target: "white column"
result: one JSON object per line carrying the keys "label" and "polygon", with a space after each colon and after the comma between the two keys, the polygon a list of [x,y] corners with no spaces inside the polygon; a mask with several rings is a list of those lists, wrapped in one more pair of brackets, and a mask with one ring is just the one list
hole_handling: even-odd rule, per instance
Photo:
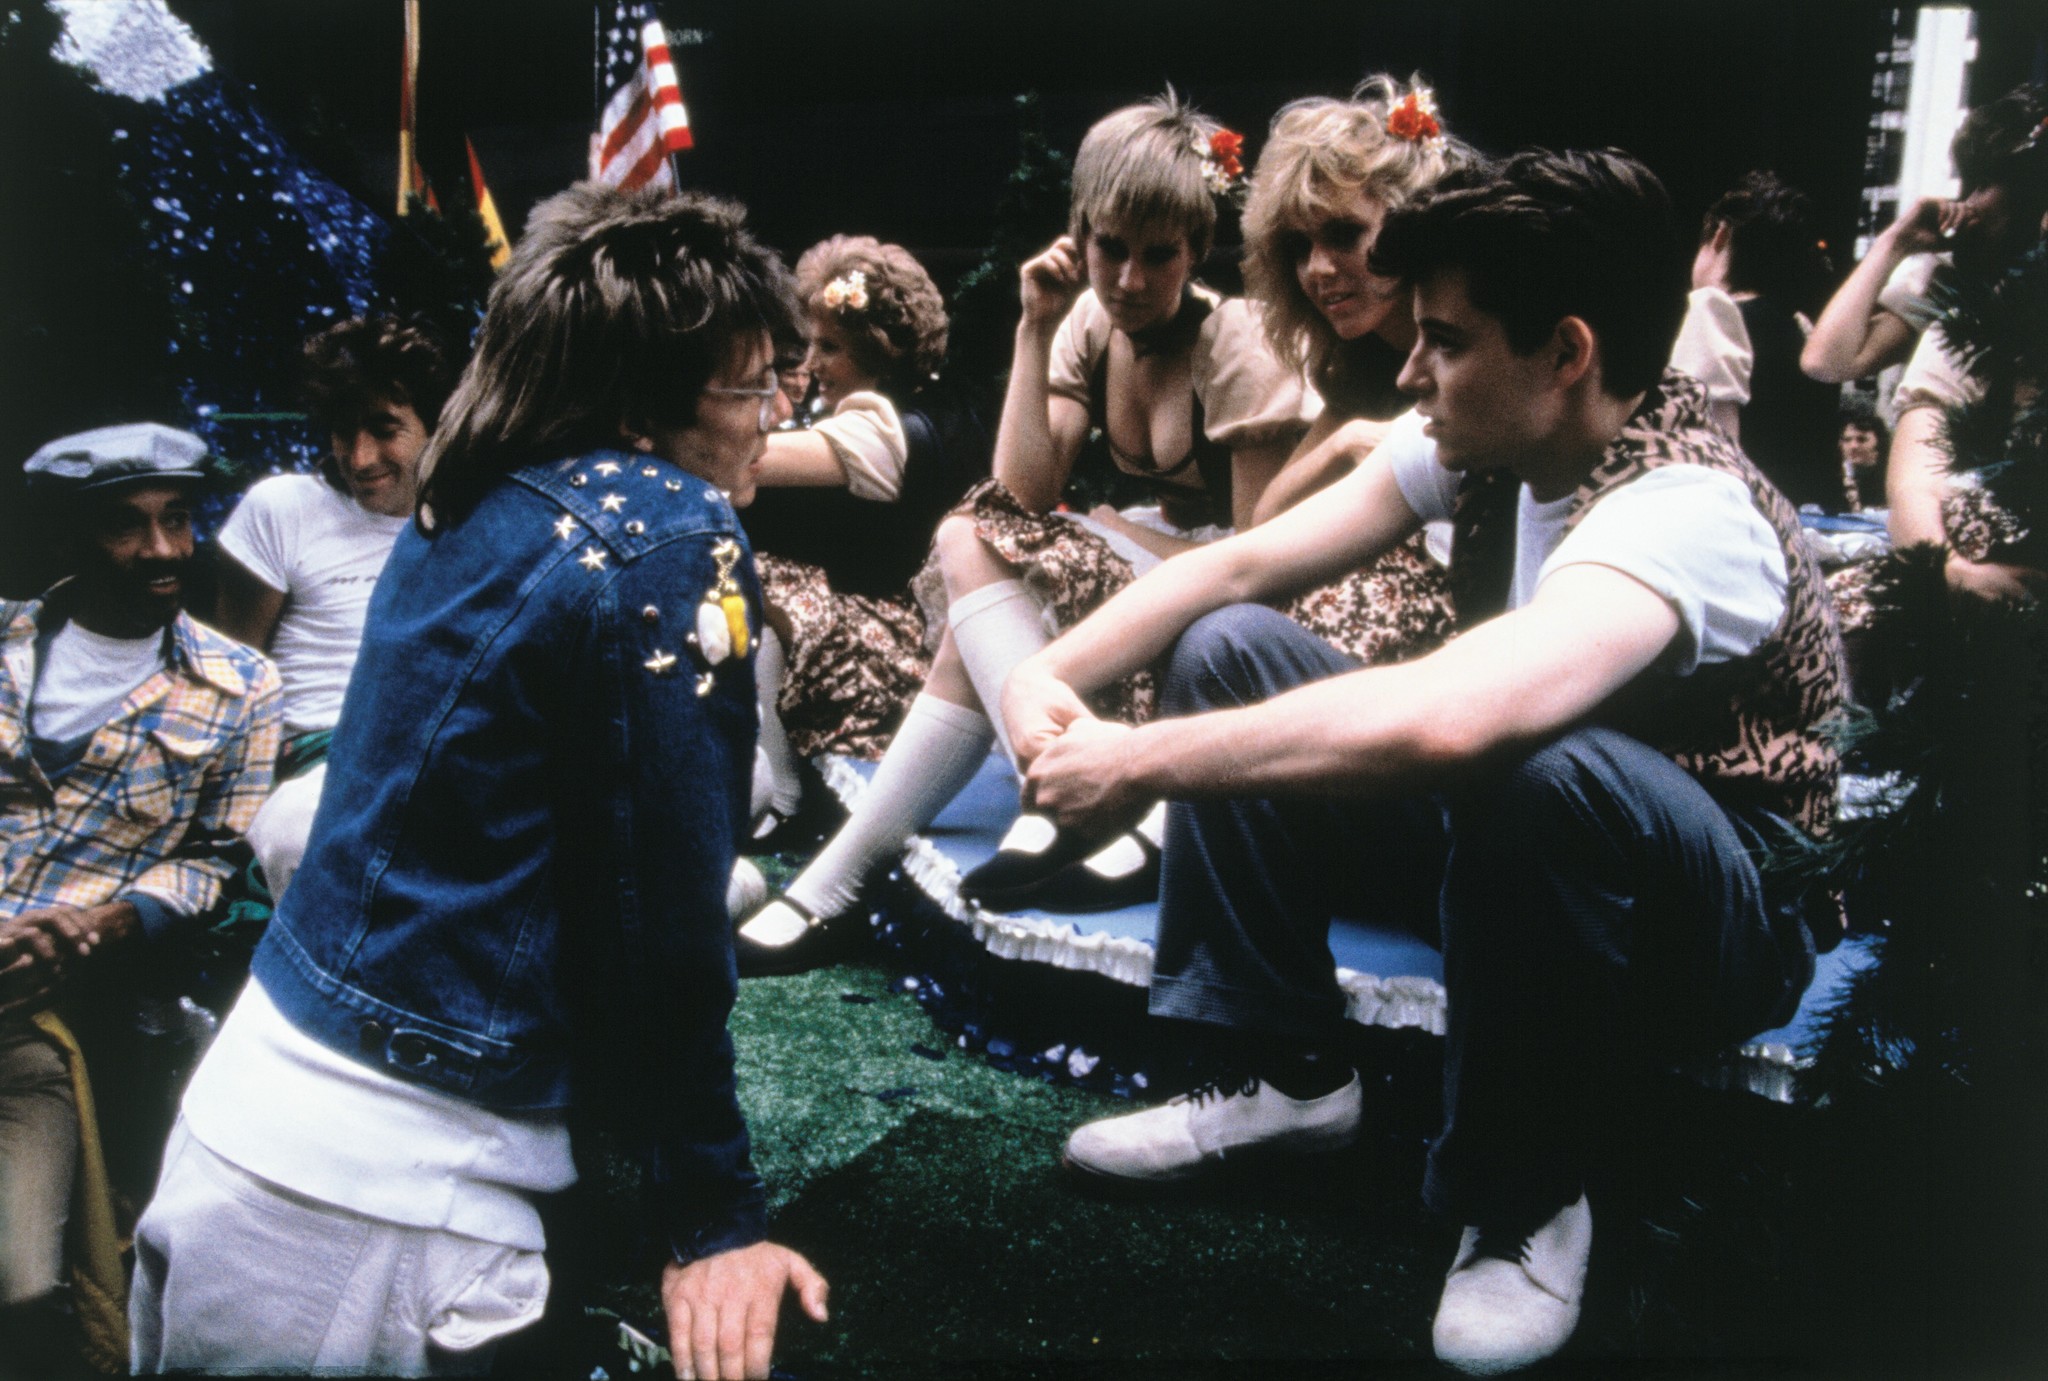
{"label": "white column", "polygon": [[1977,51],[1973,12],[1966,7],[1924,6],[1918,10],[1910,84],[1905,120],[1905,140],[1897,186],[1898,205],[1903,207],[1919,196],[1955,197],[1961,188],[1950,163],[1949,146],[1966,112],[1967,74]]}

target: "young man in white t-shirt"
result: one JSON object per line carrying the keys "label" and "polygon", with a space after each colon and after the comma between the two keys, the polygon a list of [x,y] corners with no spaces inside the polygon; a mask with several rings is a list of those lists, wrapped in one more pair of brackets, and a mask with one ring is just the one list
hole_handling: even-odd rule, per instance
{"label": "young man in white t-shirt", "polygon": [[[1179,1181],[1253,1146],[1310,1151],[1347,1144],[1360,1128],[1360,1080],[1335,1053],[1345,1007],[1326,942],[1335,909],[1440,939],[1448,1000],[1444,1130],[1433,1145],[1424,1198],[1467,1229],[1435,1322],[1438,1356],[1475,1373],[1511,1369],[1558,1351],[1575,1328],[1591,1232],[1583,1179],[1598,1148],[1599,1098],[1635,1067],[1743,1038],[1789,1015],[1811,975],[1815,940],[1795,904],[1767,892],[1756,859],[1774,831],[1826,828],[1836,761],[1817,725],[1842,702],[1841,651],[1825,591],[1788,504],[1707,418],[1704,393],[1685,375],[1660,373],[1686,301],[1668,202],[1653,174],[1624,155],[1530,154],[1454,177],[1382,229],[1374,266],[1412,281],[1421,337],[1399,381],[1419,406],[1343,480],[1263,527],[1166,562],[1014,673],[1003,706],[1038,808],[1098,831],[1158,795],[1171,799],[1152,1012],[1199,1025],[1240,1062],[1236,1074],[1157,1108],[1079,1128],[1065,1154],[1075,1171],[1125,1182]],[[1462,631],[1442,650],[1402,665],[1363,669],[1263,605],[1336,577],[1438,517],[1457,527],[1450,574]],[[1136,729],[1095,720],[1080,697],[1172,651],[1157,721]],[[1340,430],[1328,445],[1371,449]]]}
{"label": "young man in white t-shirt", "polygon": [[283,679],[286,746],[280,762],[279,785],[249,834],[273,894],[281,896],[303,852],[325,778],[324,743],[337,722],[360,643],[368,600],[395,541],[414,511],[419,459],[453,380],[445,349],[434,335],[416,324],[380,317],[345,321],[306,341],[304,387],[314,425],[329,435],[329,454],[318,475],[284,474],[261,481],[250,490],[220,533],[220,600],[215,624],[234,637],[270,653]]}

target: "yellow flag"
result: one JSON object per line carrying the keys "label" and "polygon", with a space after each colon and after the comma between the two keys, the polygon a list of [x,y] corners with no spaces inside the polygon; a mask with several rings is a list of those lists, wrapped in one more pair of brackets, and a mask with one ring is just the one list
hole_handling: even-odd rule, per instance
{"label": "yellow flag", "polygon": [[510,256],[509,241],[493,199],[489,191],[477,154],[469,138],[464,135],[475,204],[487,231],[491,265],[495,269],[501,269]]}

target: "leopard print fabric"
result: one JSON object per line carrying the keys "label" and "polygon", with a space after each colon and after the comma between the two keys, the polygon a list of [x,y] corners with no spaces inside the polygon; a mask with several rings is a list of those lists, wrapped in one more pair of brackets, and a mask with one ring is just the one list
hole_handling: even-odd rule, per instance
{"label": "leopard print fabric", "polygon": [[[1666,373],[1574,496],[1567,532],[1603,497],[1651,470],[1669,464],[1697,464],[1739,477],[1778,538],[1788,571],[1787,609],[1778,627],[1753,654],[1678,678],[1640,676],[1599,709],[1594,717],[1662,750],[1728,805],[1758,804],[1772,810],[1817,837],[1829,832],[1840,765],[1821,724],[1845,705],[1847,676],[1841,638],[1829,592],[1789,502],[1707,418],[1704,389],[1685,375]],[[1486,617],[1504,607],[1514,546],[1516,483],[1499,471],[1461,488],[1455,519],[1452,582],[1461,624]]]}
{"label": "leopard print fabric", "polygon": [[[1045,601],[1060,632],[1074,626],[1135,579],[1132,566],[1097,535],[1056,515],[1032,513],[1001,483],[991,477],[969,490],[955,511],[973,519],[977,536],[996,554],[1019,570],[1022,581]],[[1146,722],[1156,714],[1156,691],[1152,672],[1144,669],[1087,697],[1100,716],[1133,725]]]}
{"label": "leopard print fabric", "polygon": [[922,688],[930,669],[924,617],[910,597],[880,598],[833,591],[822,568],[760,552],[755,557],[765,603],[788,628],[785,677],[777,706],[794,751],[806,757],[828,752],[878,760],[886,748],[902,713]]}
{"label": "leopard print fabric", "polygon": [[[2016,559],[2011,551],[2029,536],[2028,528],[2012,513],[1998,504],[1983,488],[1974,485],[1952,484],[1945,493],[1942,507],[1944,527],[1951,549],[1967,561],[1983,562],[1995,559]],[[1868,559],[1830,572],[1827,579],[1844,635],[1860,634],[1870,629],[1876,617],[1871,598],[1871,584],[1876,562]]]}
{"label": "leopard print fabric", "polygon": [[[1452,629],[1452,608],[1443,569],[1429,556],[1420,533],[1368,566],[1340,580],[1308,592],[1280,606],[1280,612],[1366,665],[1389,663],[1416,657],[1442,644]],[[1055,516],[1032,514],[1000,483],[990,479],[968,493],[960,509],[975,519],[977,535],[1004,560],[1019,568],[1024,582],[1048,601],[1059,630],[1069,629],[1135,579],[1130,565],[1094,533]],[[1132,724],[1144,723],[1157,713],[1154,674],[1144,669],[1090,697],[1092,707],[1105,717]]]}

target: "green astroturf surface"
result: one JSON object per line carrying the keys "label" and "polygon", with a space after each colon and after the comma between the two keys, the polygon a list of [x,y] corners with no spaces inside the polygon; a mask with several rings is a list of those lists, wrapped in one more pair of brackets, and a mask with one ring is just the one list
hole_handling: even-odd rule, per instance
{"label": "green astroturf surface", "polygon": [[[1103,1197],[1060,1169],[1060,1144],[1074,1125],[1135,1104],[993,1068],[953,1044],[912,997],[889,991],[892,971],[872,962],[743,983],[731,1023],[757,1166],[771,1192],[773,1238],[805,1253],[832,1281],[832,1321],[818,1327],[785,1306],[776,1357],[781,1374],[808,1381],[842,1377],[1027,1377],[1442,1376],[1429,1355],[1428,1325],[1458,1231],[1423,1212],[1418,1193],[1433,1106],[1434,1047],[1375,1034],[1353,1051],[1367,1080],[1367,1133],[1355,1149],[1314,1160],[1227,1166],[1222,1176],[1164,1198]],[[2040,1272],[1984,1271],[1985,1245],[2005,1238],[1980,1222],[1953,1245],[1944,1236],[1983,1195],[1970,1175],[1934,1174],[1895,1126],[1818,1122],[1812,1113],[1665,1077],[1626,1097],[1626,1125],[1591,1178],[1596,1241],[1580,1329],[1565,1353],[1534,1376],[1768,1377],[2042,1375],[2048,1370],[1975,1370],[1963,1359],[2039,1358],[2038,1327],[2015,1328]],[[658,1328],[652,1270],[623,1245],[644,1219],[631,1160],[608,1148],[592,1156],[576,1227],[592,1249],[583,1299]],[[628,1378],[618,1349],[591,1334],[558,1363],[508,1349],[500,1375]],[[572,1232],[550,1248],[567,1286]],[[1919,1243],[1904,1250],[1893,1238],[1918,1222]],[[1962,1147],[1998,1183],[2014,1178]]]}
{"label": "green astroturf surface", "polygon": [[[1233,1176],[1220,1190],[1153,1202],[1107,1199],[1079,1187],[1058,1165],[1064,1135],[1088,1118],[1132,1109],[1132,1103],[995,1070],[951,1045],[910,997],[889,992],[882,970],[852,966],[745,984],[731,1023],[758,1167],[771,1189],[776,1238],[808,1254],[834,1283],[830,1326],[788,1325],[778,1361],[799,1375],[935,1374],[999,1364],[1117,1370],[1143,1359],[1146,1372],[1217,1360],[1427,1357],[1427,1320],[1456,1234],[1425,1221],[1415,1198],[1419,1164],[1382,1165],[1371,1148],[1277,1171]],[[912,1052],[914,1044],[946,1055],[938,1062]]]}

